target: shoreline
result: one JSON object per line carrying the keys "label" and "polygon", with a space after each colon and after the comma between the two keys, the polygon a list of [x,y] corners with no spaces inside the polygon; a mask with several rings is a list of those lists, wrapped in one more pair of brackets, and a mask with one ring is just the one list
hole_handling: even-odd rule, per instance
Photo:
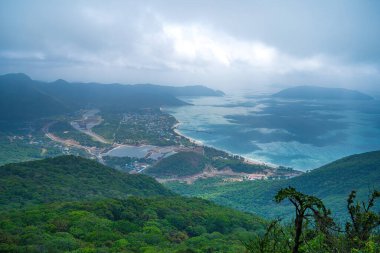
{"label": "shoreline", "polygon": [[215,147],[208,145],[205,144],[201,141],[185,135],[186,134],[181,133],[179,129],[177,127],[183,123],[179,122],[175,123],[172,128],[174,133],[188,140],[192,143],[196,145],[204,147],[208,147],[223,151],[230,155],[235,156],[235,155],[243,158],[245,163],[255,165],[263,165],[268,166],[274,168],[278,168],[280,165],[270,163],[258,160],[253,159],[239,154],[235,154],[229,151]]}
{"label": "shoreline", "polygon": [[185,135],[182,133],[180,131],[177,127],[183,123],[178,122],[178,123],[175,124],[172,128],[174,133],[188,140],[192,143],[196,145],[202,146],[206,146],[203,142],[190,137]]}

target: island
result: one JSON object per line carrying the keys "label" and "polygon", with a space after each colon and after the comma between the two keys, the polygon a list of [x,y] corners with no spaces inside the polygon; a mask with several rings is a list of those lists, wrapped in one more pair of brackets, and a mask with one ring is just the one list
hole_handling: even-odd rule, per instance
{"label": "island", "polygon": [[372,97],[361,92],[354,90],[347,89],[341,88],[331,88],[315,86],[296,86],[298,87],[293,87],[282,90],[279,92],[272,95],[272,96],[277,98],[294,99],[323,99],[344,100],[372,100]]}

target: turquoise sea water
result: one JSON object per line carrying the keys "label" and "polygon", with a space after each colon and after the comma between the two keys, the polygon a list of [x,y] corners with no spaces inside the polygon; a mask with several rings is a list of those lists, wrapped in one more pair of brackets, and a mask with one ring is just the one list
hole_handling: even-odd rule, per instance
{"label": "turquoise sea water", "polygon": [[164,110],[175,116],[180,123],[178,130],[184,135],[200,141],[205,144],[253,159],[279,165],[289,166],[296,169],[305,170],[313,169],[330,162],[348,155],[380,149],[380,101],[376,99],[369,101],[298,100],[277,99],[263,95],[251,95],[247,94],[240,95],[229,95],[222,97],[203,97],[181,98],[194,105],[174,108],[165,108]]}

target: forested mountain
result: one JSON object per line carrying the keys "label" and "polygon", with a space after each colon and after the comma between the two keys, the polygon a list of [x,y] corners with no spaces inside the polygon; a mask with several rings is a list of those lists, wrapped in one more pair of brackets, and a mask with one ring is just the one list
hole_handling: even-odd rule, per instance
{"label": "forested mountain", "polygon": [[105,166],[95,161],[73,156],[62,156],[58,157],[21,163],[8,164],[0,167],[0,208],[18,207],[26,205],[62,201],[86,200],[110,198],[125,198],[131,195],[138,196],[150,196],[161,195],[168,196],[173,195],[172,193],[152,178],[144,175],[134,175],[121,172]]}
{"label": "forested mountain", "polygon": [[[242,157],[234,155],[209,147],[202,147],[202,152],[189,151],[185,152],[180,152],[162,159],[158,162],[144,171],[145,174],[151,175],[157,178],[179,178],[190,177],[205,171],[209,171],[210,169],[219,171],[226,170],[230,170],[235,173],[261,173],[264,175],[270,171],[271,171],[273,176],[278,176],[282,174],[281,170],[262,164],[254,164],[245,162]],[[302,172],[291,170],[283,171],[284,172],[299,174]]]}
{"label": "forested mountain", "polygon": [[341,99],[348,100],[369,100],[374,99],[370,96],[362,93],[358,91],[340,88],[331,88],[312,86],[298,86],[296,87],[288,88],[274,94],[273,97],[285,98],[294,99],[336,99],[343,100]]}
{"label": "forested mountain", "polygon": [[155,165],[147,169],[146,173],[153,176],[158,177],[176,177],[191,176],[195,174],[199,173],[203,171],[206,164],[206,157],[200,154],[193,152],[182,152],[170,156],[160,161]]}
{"label": "forested mountain", "polygon": [[322,199],[328,208],[329,206],[335,215],[342,217],[347,216],[346,201],[348,196],[352,190],[357,190],[359,198],[365,200],[371,190],[380,188],[380,151],[371,152],[349,156],[338,160],[297,177],[285,180],[263,180],[230,183],[222,182],[216,179],[198,180],[192,185],[188,185],[180,183],[171,183],[167,184],[171,189],[181,194],[188,196],[197,196],[212,200],[218,203],[233,207],[242,210],[257,213],[266,217],[272,217],[283,216],[288,217],[293,214],[293,210],[287,205],[278,205],[273,200],[273,196],[282,188],[291,186],[304,193],[316,196]]}
{"label": "forested mountain", "polygon": [[241,241],[246,241],[265,230],[265,222],[256,216],[216,205],[206,200],[176,196],[148,176],[140,175],[129,175],[104,166],[93,161],[71,156],[64,156],[45,160],[5,165],[0,167],[0,252],[201,252],[243,252],[245,248]]}
{"label": "forested mountain", "polygon": [[70,106],[64,104],[63,102],[39,89],[34,81],[24,74],[14,74],[10,75],[6,75],[0,76],[0,120],[14,120],[23,119],[27,120],[37,118],[44,117],[52,115],[65,113],[70,111]]}
{"label": "forested mountain", "polygon": [[219,96],[223,94],[219,91],[215,91],[202,86],[178,87],[171,87],[152,85],[132,85],[110,84],[88,83],[70,83],[63,80],[47,83],[33,80],[25,74],[7,74],[0,77],[0,120],[28,120],[70,112],[85,108],[96,108],[108,112],[123,112],[147,107],[154,108],[158,108],[162,106],[177,106],[187,104],[175,97],[178,96],[191,96],[195,95],[200,96]]}
{"label": "forested mountain", "polygon": [[162,197],[145,199],[131,196],[128,200],[107,200],[87,202],[64,202],[30,207],[25,209],[0,212],[0,252],[137,252],[155,252],[159,253],[170,252],[223,252],[227,253],[244,252],[244,247],[240,240],[248,240],[264,229],[264,222],[260,218],[227,208],[218,206],[208,201],[181,197]]}

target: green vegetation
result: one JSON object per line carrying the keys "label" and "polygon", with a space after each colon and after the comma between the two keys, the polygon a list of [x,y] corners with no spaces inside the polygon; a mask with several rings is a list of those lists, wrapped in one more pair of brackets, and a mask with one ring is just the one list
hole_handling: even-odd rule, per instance
{"label": "green vegetation", "polygon": [[103,159],[106,165],[115,169],[126,171],[130,171],[134,169],[135,169],[134,162],[148,164],[153,164],[155,161],[151,159],[140,158],[124,157],[123,157],[103,156]]}
{"label": "green vegetation", "polygon": [[94,161],[72,156],[62,156],[38,161],[4,165],[0,169],[0,252],[201,252],[242,252],[244,247],[241,241],[246,241],[263,231],[265,222],[256,216],[216,205],[206,200],[175,196],[150,177],[142,175],[129,175],[104,166]]}
{"label": "green vegetation", "polygon": [[380,188],[380,151],[375,151],[347,157],[326,165],[297,177],[285,180],[262,180],[239,182],[224,182],[223,178],[201,179],[196,181],[191,185],[178,182],[170,182],[165,185],[174,191],[184,196],[195,196],[214,201],[217,203],[241,210],[255,213],[268,217],[290,217],[292,213],[290,205],[276,205],[273,200],[273,196],[282,188],[290,186],[294,187],[307,194],[313,195],[323,200],[327,207],[331,209],[335,215],[342,218],[346,216],[345,203],[346,198],[353,188],[356,190],[359,199],[365,199],[370,189],[375,188]]}
{"label": "green vegetation", "polygon": [[60,101],[46,94],[42,91],[35,88],[34,85],[34,81],[24,74],[9,74],[0,76],[0,121],[19,121],[30,120],[65,113],[69,111],[67,106],[66,106]]}
{"label": "green vegetation", "polygon": [[15,162],[19,162],[43,158],[56,155],[61,153],[61,149],[49,141],[39,129],[43,123],[20,121],[0,121],[0,165]]}
{"label": "green vegetation", "polygon": [[[247,164],[242,157],[229,154],[223,151],[208,147],[194,147],[194,151],[184,151],[167,157],[161,160],[145,171],[146,173],[160,178],[171,177],[180,177],[191,176],[202,172],[206,168],[212,168],[217,170],[230,169],[234,172],[241,173],[239,172],[250,173],[263,173],[269,170],[275,170],[269,166],[258,164]],[[283,169],[277,174],[281,176],[284,172],[288,173],[294,171],[291,169]]]}
{"label": "green vegetation", "polygon": [[200,86],[184,87],[173,87],[153,85],[121,85],[119,84],[107,85],[92,83],[91,85],[82,83],[70,83],[63,80],[58,80],[52,83],[47,83],[33,80],[25,74],[20,73],[18,74],[8,74],[0,76],[0,120],[16,121],[37,119],[71,113],[90,106],[109,113],[123,113],[136,110],[143,108],[154,108],[158,109],[162,106],[178,106],[187,104],[175,97],[179,95],[184,96],[191,96],[195,95],[202,96],[220,96],[224,94],[219,91],[215,91],[205,87]]}
{"label": "green vegetation", "polygon": [[348,211],[350,215],[351,220],[345,224],[346,237],[350,247],[359,248],[365,248],[366,244],[371,238],[373,230],[377,228],[380,224],[380,213],[375,213],[373,210],[376,201],[380,196],[380,192],[375,190],[369,198],[368,203],[363,202],[365,201],[355,203],[356,191],[352,191],[347,201],[347,205]]}
{"label": "green vegetation", "polygon": [[244,243],[248,252],[257,253],[271,253],[275,252],[282,253],[313,253],[317,252],[324,253],[330,252],[339,253],[376,253],[380,252],[380,233],[374,229],[379,228],[380,222],[380,214],[373,210],[376,201],[380,196],[380,192],[374,190],[367,201],[356,202],[356,192],[352,191],[347,200],[348,219],[344,229],[332,219],[330,211],[319,198],[299,192],[294,187],[282,188],[276,195],[275,199],[277,203],[287,200],[292,204],[295,211],[294,223],[287,225],[281,225],[277,219],[269,224],[265,233],[254,238]]}
{"label": "green vegetation", "polygon": [[0,132],[0,165],[3,165],[9,163],[26,161],[54,156],[62,154],[62,150],[49,140],[40,134],[36,134],[32,136],[24,133],[4,133]]}
{"label": "green vegetation", "polygon": [[304,227],[304,223],[308,220],[311,215],[314,219],[314,221],[318,227],[318,229],[324,232],[328,229],[328,226],[334,225],[332,220],[329,216],[331,212],[326,208],[321,200],[313,196],[311,196],[298,192],[294,187],[289,187],[280,190],[275,196],[275,200],[278,204],[286,199],[289,200],[296,210],[295,214],[296,214],[294,221],[295,231],[293,247],[292,252],[295,253],[299,252],[299,249],[304,240],[301,239]]}
{"label": "green vegetation", "polygon": [[175,145],[179,141],[174,133],[172,128],[176,122],[176,119],[172,116],[154,109],[144,109],[118,114],[101,114],[104,120],[101,124],[94,127],[93,130],[96,133],[113,142],[134,145],[149,144],[159,146],[164,146]]}
{"label": "green vegetation", "polygon": [[249,164],[244,162],[244,158],[240,156],[236,155],[232,155],[226,152],[209,147],[204,147],[204,155],[209,159],[210,165],[220,170],[221,169],[229,168],[233,171],[236,172],[253,173],[262,172],[268,169],[273,169],[265,165],[259,164]]}
{"label": "green vegetation", "polygon": [[275,189],[280,189],[281,187],[278,180],[261,180],[237,182],[226,181],[224,176],[210,178],[197,180],[191,184],[177,181],[166,182],[164,185],[173,191],[183,196],[194,197],[198,197],[209,200],[222,205],[247,212],[255,213],[264,217],[269,218],[288,216],[292,214],[291,209],[287,206],[274,204],[273,197],[276,193]]}
{"label": "green vegetation", "polygon": [[67,120],[67,116],[65,117],[31,121],[6,121],[0,122],[0,166],[6,164],[11,163],[28,161],[50,157],[53,157],[65,154],[66,155],[73,155],[85,157],[89,157],[89,154],[85,150],[74,147],[67,147],[60,143],[53,141],[44,135],[43,129],[48,123],[57,120]]}
{"label": "green vegetation", "polygon": [[180,197],[151,198],[146,199],[131,197],[126,200],[109,200],[86,202],[58,203],[31,207],[17,211],[1,212],[0,217],[0,252],[179,252],[243,252],[244,248],[240,241],[247,240],[264,229],[262,220],[254,216],[218,206],[207,201]]}
{"label": "green vegetation", "polygon": [[165,92],[165,88],[156,87],[156,92],[152,93],[149,87],[129,85],[112,85],[73,83],[69,83],[63,80],[59,80],[51,84],[33,80],[24,74],[9,74],[0,76],[0,120],[6,120],[13,121],[39,119],[44,117],[48,117],[72,113],[81,109],[90,107],[97,108],[105,112],[123,113],[129,111],[144,108],[159,108],[164,105],[171,106],[177,106],[187,104],[178,99],[173,95]]}
{"label": "green vegetation", "polygon": [[155,165],[146,170],[146,174],[153,175],[159,177],[177,177],[190,176],[202,172],[206,164],[206,158],[201,154],[193,152],[181,152],[170,156],[160,161]]}
{"label": "green vegetation", "polygon": [[115,134],[117,131],[119,127],[121,119],[122,119],[122,115],[118,114],[102,114],[103,121],[102,123],[98,125],[93,127],[92,130],[94,132],[111,142],[115,142]]}
{"label": "green vegetation", "polygon": [[70,139],[75,141],[84,146],[95,147],[105,147],[106,145],[98,141],[97,141],[88,135],[77,130],[71,126],[69,122],[65,121],[59,121],[50,126],[49,131],[50,132],[59,137],[66,140]]}
{"label": "green vegetation", "polygon": [[172,195],[172,193],[150,177],[143,175],[132,175],[121,172],[102,165],[94,161],[74,156],[63,156],[36,161],[5,165],[0,167],[0,208],[20,207],[26,205],[60,201],[88,200],[106,198],[125,198],[131,195],[142,196],[165,195]]}
{"label": "green vegetation", "polygon": [[[330,212],[319,198],[298,191],[291,187],[283,188],[270,198],[280,202],[289,200],[291,204],[285,207],[291,210],[296,209],[295,222],[287,224],[276,221],[269,223],[254,215],[219,206],[206,200],[176,196],[147,175],[130,175],[104,166],[94,161],[74,156],[62,156],[38,161],[4,165],[0,169],[0,252],[178,252],[210,252],[305,253],[326,252],[347,253],[378,253],[380,248],[380,236],[375,232],[380,223],[380,215],[376,211],[376,201],[380,196],[380,192],[374,191],[368,201],[356,202],[356,191],[351,192],[345,204],[347,216],[344,231],[340,226],[340,220],[335,223]],[[348,159],[342,159],[343,164],[354,163],[359,157]],[[248,195],[251,201],[256,199],[256,195]],[[364,154],[369,160],[372,155]],[[260,181],[262,182],[282,182],[278,181]],[[244,195],[252,194],[247,191]]]}

